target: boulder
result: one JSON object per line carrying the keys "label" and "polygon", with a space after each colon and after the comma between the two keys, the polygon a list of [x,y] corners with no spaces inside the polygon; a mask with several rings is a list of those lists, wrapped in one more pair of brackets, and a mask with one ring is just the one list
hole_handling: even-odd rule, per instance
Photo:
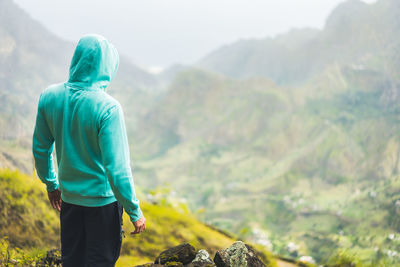
{"label": "boulder", "polygon": [[211,258],[210,259],[209,253],[205,250],[199,250],[196,255],[195,259],[190,263],[187,265],[184,266],[186,267],[215,267],[215,265]]}
{"label": "boulder", "polygon": [[154,263],[162,264],[166,264],[168,262],[179,262],[183,264],[188,264],[192,262],[196,255],[196,253],[195,248],[188,243],[184,243],[177,246],[171,248],[164,251],[156,258]]}
{"label": "boulder", "polygon": [[217,267],[267,267],[257,256],[254,250],[250,246],[246,244],[241,241],[236,241],[238,242],[233,243],[230,247],[224,250],[218,250],[214,258],[214,261]]}

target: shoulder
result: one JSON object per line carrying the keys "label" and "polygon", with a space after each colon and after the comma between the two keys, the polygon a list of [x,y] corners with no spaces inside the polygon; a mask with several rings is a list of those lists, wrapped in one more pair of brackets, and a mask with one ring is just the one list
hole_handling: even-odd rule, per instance
{"label": "shoulder", "polygon": [[62,83],[58,83],[60,84],[53,84],[47,87],[41,94],[43,96],[58,94],[61,92],[64,92],[65,88],[64,84]]}
{"label": "shoulder", "polygon": [[93,93],[93,99],[97,104],[99,108],[100,114],[102,115],[106,113],[110,113],[113,110],[122,110],[122,108],[118,100],[117,100],[113,97],[107,93],[103,91],[101,91]]}
{"label": "shoulder", "polygon": [[122,107],[118,100],[117,100],[113,97],[107,93],[103,91],[99,92],[96,92],[95,97],[97,98],[99,105],[99,112],[98,121],[101,125],[103,123],[110,118],[113,117],[122,115]]}
{"label": "shoulder", "polygon": [[64,92],[65,88],[63,83],[58,83],[60,84],[54,84],[49,86],[44,90],[41,93],[39,99],[39,105],[42,105],[50,101]]}
{"label": "shoulder", "polygon": [[116,106],[121,107],[121,106],[118,100],[117,100],[106,92],[102,91],[100,91],[97,95],[103,99],[103,102],[108,105],[111,106]]}

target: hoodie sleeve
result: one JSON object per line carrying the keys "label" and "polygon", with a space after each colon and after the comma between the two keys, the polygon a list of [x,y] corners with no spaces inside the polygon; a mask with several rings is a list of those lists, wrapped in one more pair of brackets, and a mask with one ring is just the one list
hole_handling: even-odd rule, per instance
{"label": "hoodie sleeve", "polygon": [[55,190],[59,187],[57,176],[53,163],[53,155],[52,155],[54,143],[54,139],[51,133],[47,123],[45,119],[45,115],[43,111],[43,98],[41,94],[39,101],[35,127],[33,138],[32,149],[33,154],[35,163],[35,167],[38,175],[42,182],[45,183],[48,192],[51,192]]}
{"label": "hoodie sleeve", "polygon": [[130,166],[130,159],[129,148],[125,124],[122,109],[120,105],[116,105],[108,110],[102,118],[100,122],[99,135],[99,143],[102,155],[103,162],[110,185],[117,199],[123,206],[128,215],[133,223],[142,217],[142,212],[139,206],[139,201],[136,196],[134,182]]}

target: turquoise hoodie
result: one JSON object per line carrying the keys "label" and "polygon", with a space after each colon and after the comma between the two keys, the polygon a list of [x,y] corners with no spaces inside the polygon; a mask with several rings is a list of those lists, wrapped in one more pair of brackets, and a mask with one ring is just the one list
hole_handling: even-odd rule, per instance
{"label": "turquoise hoodie", "polygon": [[[68,203],[84,206],[94,207],[106,205],[117,200],[121,203],[133,222],[137,221],[142,215],[136,195],[130,164],[129,148],[122,108],[118,102],[104,91],[109,84],[117,71],[119,60],[117,50],[103,37],[96,35],[87,35],[80,39],[71,62],[68,82],[50,86],[40,96],[35,128],[33,138],[33,152],[37,174],[50,192],[60,188],[62,200]],[[58,177],[54,169],[52,153],[55,142],[58,170]]]}

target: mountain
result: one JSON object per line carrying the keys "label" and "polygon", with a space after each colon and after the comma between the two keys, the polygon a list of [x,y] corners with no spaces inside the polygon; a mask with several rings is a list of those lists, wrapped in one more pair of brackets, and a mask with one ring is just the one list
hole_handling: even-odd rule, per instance
{"label": "mountain", "polygon": [[248,238],[256,238],[263,230],[276,253],[296,257],[311,255],[319,262],[325,262],[335,254],[347,253],[358,256],[363,264],[394,266],[400,263],[398,257],[390,256],[398,251],[398,222],[400,133],[399,86],[399,36],[400,1],[382,0],[370,5],[360,1],[352,0],[341,4],[330,15],[323,30],[296,30],[273,39],[242,41],[216,50],[192,68],[179,73],[154,108],[138,122],[143,133],[137,136],[141,154],[134,159],[136,174],[144,188],[151,188],[155,184],[168,186],[187,200],[191,209],[198,212],[203,220],[216,226],[237,233],[242,233]]}
{"label": "mountain", "polygon": [[215,71],[233,77],[243,78],[255,76],[261,76],[269,78],[281,85],[298,85],[319,74],[321,70],[327,69],[334,64],[346,64],[390,72],[391,77],[396,77],[394,70],[398,71],[398,60],[399,34],[399,17],[400,13],[399,2],[395,0],[381,0],[369,5],[359,0],[351,0],[344,2],[337,7],[328,18],[324,29],[320,31],[308,29],[304,30],[294,30],[274,38],[244,40],[219,48],[202,59],[197,65],[205,69]]}
{"label": "mountain", "polygon": [[[365,88],[364,74],[370,79],[372,74],[353,70],[341,69],[332,80],[344,79],[347,86],[329,97],[314,97],[301,104],[295,104],[297,99],[290,89],[281,88],[267,79],[233,80],[219,75],[196,70],[180,74],[158,106],[146,118],[147,128],[142,128],[147,135],[143,142],[153,154],[148,159],[136,161],[135,173],[144,188],[151,188],[154,184],[167,185],[187,200],[192,210],[199,210],[202,219],[218,227],[238,233],[246,233],[246,238],[256,238],[258,231],[265,231],[276,252],[282,254],[311,255],[321,262],[327,259],[335,249],[355,247],[365,255],[366,262],[375,260],[376,253],[372,248],[377,247],[383,251],[394,249],[395,243],[387,242],[386,236],[398,232],[395,203],[400,189],[397,185],[399,145],[398,111],[386,108],[380,100],[382,93],[379,87]],[[294,254],[288,252],[286,244],[295,242],[298,249]],[[305,93],[315,88],[305,88]],[[159,134],[151,136],[152,131]]]}

